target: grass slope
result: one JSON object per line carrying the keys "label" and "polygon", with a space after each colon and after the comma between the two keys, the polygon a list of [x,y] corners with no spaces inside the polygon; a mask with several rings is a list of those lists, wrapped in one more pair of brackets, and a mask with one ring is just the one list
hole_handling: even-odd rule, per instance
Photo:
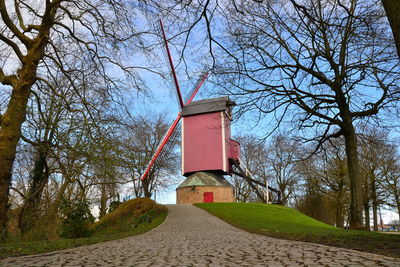
{"label": "grass slope", "polygon": [[45,240],[25,242],[21,241],[5,242],[0,245],[0,258],[15,256],[35,254],[44,253],[57,250],[103,242],[141,234],[146,232],[160,225],[167,218],[167,209],[163,206],[158,204],[147,198],[137,198],[123,203],[114,211],[107,215],[91,226],[93,233],[91,237],[71,239],[65,238],[49,241]]}
{"label": "grass slope", "polygon": [[297,240],[353,249],[368,252],[375,253],[397,257],[400,257],[400,235],[390,235],[365,231],[346,230],[328,225],[305,215],[296,210],[278,205],[255,203],[201,203],[195,205],[203,209],[229,223],[237,227],[245,230],[251,232],[284,239]]}

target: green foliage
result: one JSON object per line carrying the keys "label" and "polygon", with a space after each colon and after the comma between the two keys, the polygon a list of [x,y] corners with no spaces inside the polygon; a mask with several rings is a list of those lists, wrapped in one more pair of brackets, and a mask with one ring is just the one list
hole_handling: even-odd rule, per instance
{"label": "green foliage", "polygon": [[68,238],[75,238],[86,237],[91,236],[92,233],[90,228],[90,224],[94,222],[94,218],[90,211],[89,204],[86,200],[78,199],[71,201],[64,200],[60,206],[61,210],[64,215],[64,219],[61,225],[61,232],[60,236]]}
{"label": "green foliage", "polygon": [[138,219],[140,223],[151,223],[152,220],[152,216],[148,214],[145,214],[141,215]]}
{"label": "green foliage", "polygon": [[307,216],[296,210],[286,207],[278,205],[255,203],[200,203],[195,205],[205,210],[227,222],[239,228],[252,232],[280,238],[305,241],[340,247],[344,247],[369,252],[393,256],[400,257],[400,235],[389,235],[378,233],[364,231],[348,230],[337,228],[319,221]]}

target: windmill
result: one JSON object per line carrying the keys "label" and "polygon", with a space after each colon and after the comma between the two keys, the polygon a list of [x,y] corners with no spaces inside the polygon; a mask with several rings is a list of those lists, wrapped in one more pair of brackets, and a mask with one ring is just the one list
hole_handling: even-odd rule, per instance
{"label": "windmill", "polygon": [[235,202],[233,188],[224,177],[224,175],[236,174],[244,178],[255,192],[260,200],[268,203],[270,199],[270,192],[279,192],[253,178],[240,159],[240,144],[231,138],[230,124],[232,116],[232,107],[236,104],[227,97],[223,97],[192,101],[208,76],[208,71],[202,75],[195,86],[184,98],[182,96],[165,32],[160,19],[160,26],[175,87],[180,110],[176,118],[168,129],[143,174],[140,180],[145,181],[151,173],[157,161],[162,162],[167,158],[168,151],[172,149],[181,134],[182,168],[182,174],[188,178],[177,187],[177,203],[220,202]]}

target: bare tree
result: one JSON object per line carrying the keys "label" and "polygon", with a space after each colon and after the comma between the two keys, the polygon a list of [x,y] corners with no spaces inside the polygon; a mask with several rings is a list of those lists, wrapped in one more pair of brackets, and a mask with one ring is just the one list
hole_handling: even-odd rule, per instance
{"label": "bare tree", "polygon": [[56,141],[56,132],[60,123],[61,119],[66,113],[62,106],[57,101],[56,96],[52,95],[48,97],[42,95],[47,91],[43,87],[41,92],[34,93],[33,101],[30,102],[28,113],[28,123],[24,128],[22,137],[24,141],[32,146],[35,151],[33,166],[29,179],[29,184],[28,191],[25,196],[23,202],[19,216],[18,225],[22,233],[28,232],[38,221],[40,213],[39,209],[39,205],[43,191],[48,182],[51,170],[48,165],[49,156]]}
{"label": "bare tree", "polygon": [[125,129],[125,135],[122,140],[124,140],[120,146],[121,154],[120,154],[122,165],[129,178],[129,182],[133,185],[133,191],[136,197],[151,197],[155,190],[160,190],[164,188],[175,181],[174,176],[177,175],[179,163],[176,149],[177,147],[178,135],[172,137],[169,148],[165,150],[157,160],[148,177],[143,182],[140,179],[163,137],[169,125],[166,123],[164,114],[155,115],[149,114],[144,116],[140,116],[132,122],[128,123]]}
{"label": "bare tree", "polygon": [[299,152],[300,145],[294,140],[282,135],[275,135],[272,139],[266,150],[266,162],[269,166],[268,170],[270,175],[272,179],[272,184],[276,185],[281,195],[281,201],[283,205],[288,205],[291,197],[293,196],[296,184],[298,183],[299,178],[296,170],[297,168],[298,150]]}
{"label": "bare tree", "polygon": [[384,187],[387,191],[388,189],[389,196],[387,201],[386,202],[389,206],[397,210],[398,215],[400,221],[400,168],[398,164],[391,167],[393,168],[387,171],[389,171],[384,177]]}
{"label": "bare tree", "polygon": [[[297,207],[306,214],[330,224],[334,224],[337,227],[344,227],[345,220],[348,214],[349,194],[349,181],[343,141],[339,138],[332,141],[324,145],[324,150],[304,160],[299,161],[297,171],[300,181],[299,200]],[[312,145],[306,149],[313,150]]]}
{"label": "bare tree", "polygon": [[[346,207],[348,207],[349,199],[349,179],[343,141],[342,139],[336,139],[328,145],[322,153],[320,164],[321,169],[317,172],[321,174],[320,176],[323,188],[321,191],[326,194],[331,195],[334,201],[335,215],[335,223],[337,227],[344,227],[344,220],[347,213]],[[318,156],[314,157],[315,158],[320,157]]]}
{"label": "bare tree", "polygon": [[385,175],[385,170],[393,169],[394,160],[393,161],[394,151],[393,152],[394,147],[389,143],[388,132],[384,130],[364,126],[359,135],[361,161],[362,171],[365,178],[364,189],[365,194],[364,197],[364,210],[366,228],[369,230],[370,212],[370,207],[372,207],[373,229],[374,231],[378,231],[378,209],[379,205],[383,204],[383,193],[382,182]]}
{"label": "bare tree", "polygon": [[384,203],[393,209],[398,211],[397,212],[400,220],[400,158],[398,150],[398,147],[388,144],[386,144],[386,148],[389,153],[386,153],[385,162],[382,169],[382,177],[380,181],[380,187],[384,190],[382,190],[385,194],[385,199]]}
{"label": "bare tree", "polygon": [[229,57],[222,61],[220,71],[222,75],[220,85],[231,94],[237,95],[237,103],[247,110],[256,110],[268,114],[274,114],[278,121],[278,125],[291,119],[291,125],[303,130],[303,138],[317,142],[316,151],[328,139],[344,136],[350,182],[351,200],[351,226],[354,230],[363,228],[362,207],[363,190],[355,127],[355,121],[375,116],[384,108],[390,108],[398,98],[399,61],[393,56],[395,52],[390,42],[385,42],[381,40],[382,33],[387,32],[387,26],[382,22],[381,7],[368,1],[324,1],[316,0],[304,2],[304,6],[292,1],[257,3],[244,0],[240,8],[244,14],[237,14],[234,8],[228,18],[230,39],[232,43],[230,50],[236,57]]}

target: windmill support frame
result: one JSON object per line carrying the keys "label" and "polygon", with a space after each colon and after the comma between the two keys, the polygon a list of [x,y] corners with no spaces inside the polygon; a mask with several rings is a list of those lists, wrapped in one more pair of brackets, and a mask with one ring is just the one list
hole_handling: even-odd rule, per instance
{"label": "windmill support frame", "polygon": [[230,159],[230,164],[231,162],[232,168],[234,166],[236,170],[232,170],[231,173],[241,177],[245,179],[248,184],[254,191],[259,199],[264,203],[269,203],[269,197],[270,199],[268,192],[266,196],[264,196],[256,186],[257,185],[267,189],[267,191],[269,190],[277,195],[277,199],[276,204],[281,204],[281,196],[280,191],[276,189],[269,186],[268,183],[266,184],[252,178],[250,173],[249,172],[246,167],[242,168],[243,164],[239,164],[242,162],[239,160],[234,160]]}

